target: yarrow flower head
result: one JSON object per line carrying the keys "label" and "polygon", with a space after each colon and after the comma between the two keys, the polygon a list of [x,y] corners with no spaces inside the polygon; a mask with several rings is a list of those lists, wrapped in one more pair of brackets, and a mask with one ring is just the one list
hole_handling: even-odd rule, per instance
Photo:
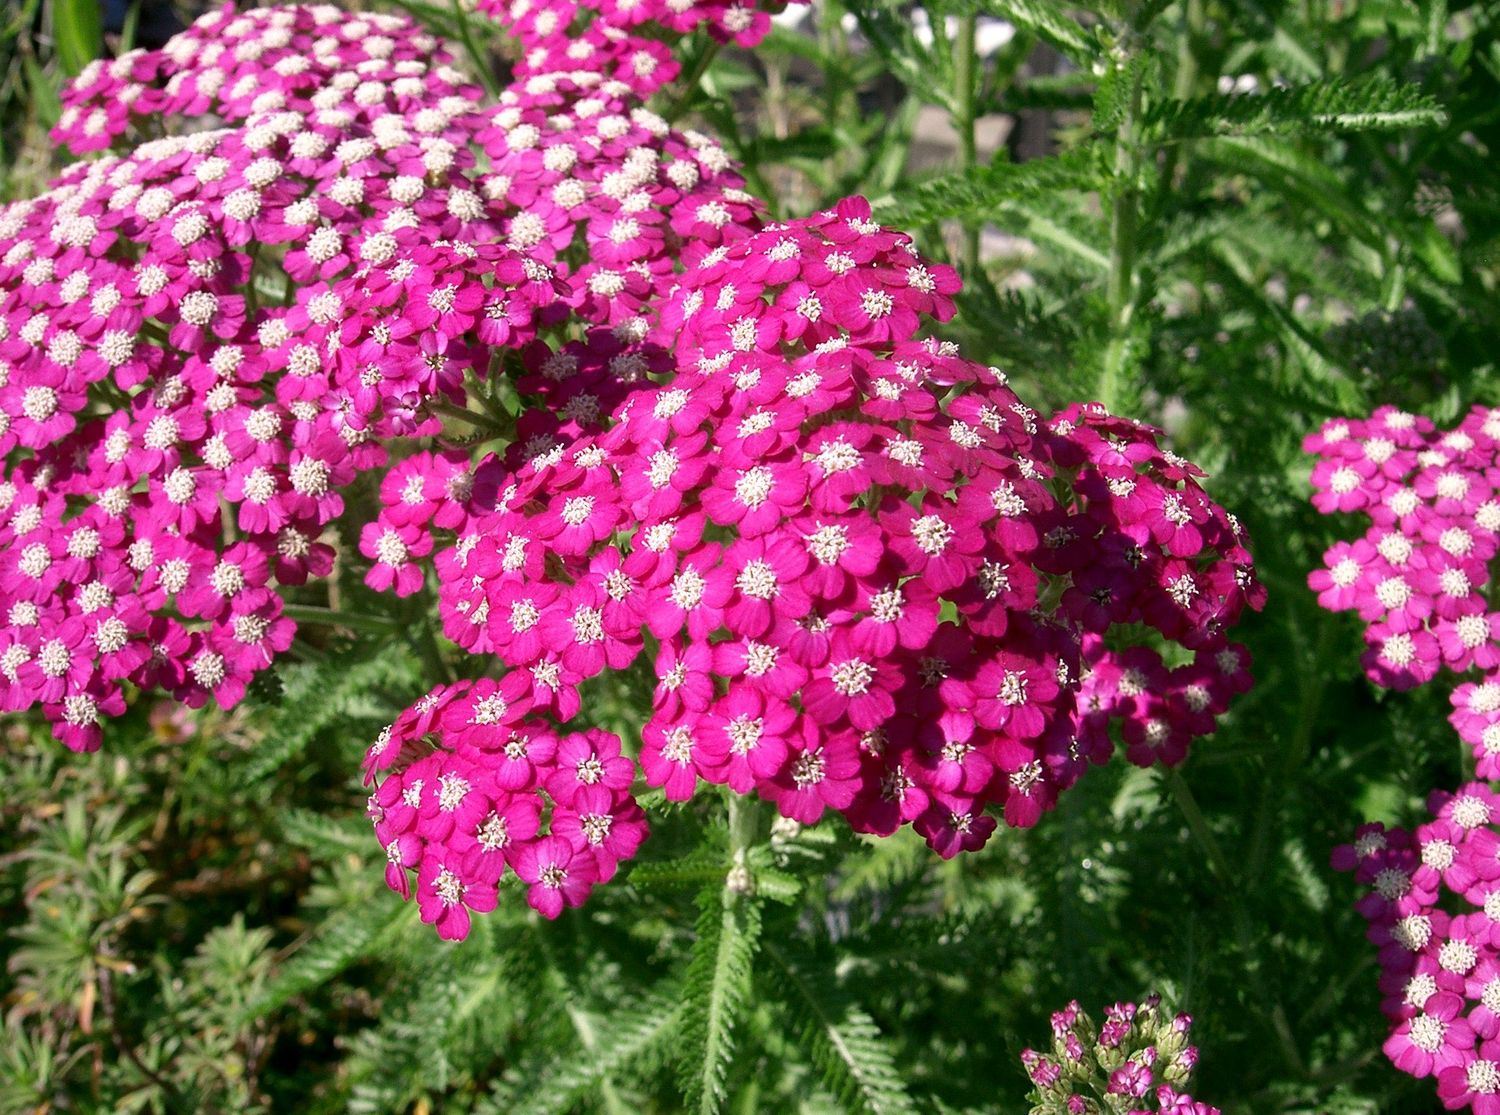
{"label": "yarrow flower head", "polygon": [[417,702],[378,735],[366,754],[367,781],[375,783],[368,812],[387,858],[386,883],[404,897],[410,897],[414,878],[421,917],[445,939],[463,939],[470,931],[470,914],[495,909],[498,883],[508,867],[527,886],[527,901],[545,917],[556,918],[565,907],[581,905],[595,884],[612,879],[620,862],[632,856],[647,833],[644,814],[630,792],[636,765],[622,754],[619,738],[601,730],[566,733],[533,712],[525,677],[513,673],[498,681],[487,679],[439,687]]}
{"label": "yarrow flower head", "polygon": [[1139,1005],[1131,1002],[1116,1003],[1105,1010],[1103,1024],[1097,1026],[1075,1001],[1052,1016],[1053,1045],[1046,1053],[1026,1048],[1020,1058],[1032,1085],[1030,1115],[1093,1115],[1100,1112],[1128,1112],[1133,1115],[1159,1111],[1179,1115],[1220,1115],[1219,1109],[1198,1101],[1184,1091],[1198,1060],[1198,1050],[1187,1043],[1193,1020],[1186,1014],[1169,1015],[1161,1009],[1159,997],[1152,996]]}
{"label": "yarrow flower head", "polygon": [[1356,904],[1368,923],[1368,938],[1378,949],[1383,1007],[1391,1030],[1383,1049],[1397,1068],[1415,1077],[1433,1077],[1444,1108],[1488,1113],[1500,1111],[1500,894],[1500,798],[1484,782],[1472,782],[1451,793],[1436,791],[1427,802],[1432,820],[1410,832],[1376,823],[1362,826],[1351,843],[1334,850],[1333,867],[1351,872],[1370,892]]}
{"label": "yarrow flower head", "polygon": [[[94,747],[126,684],[163,688],[186,702],[232,704],[293,637],[278,591],[330,573],[334,557],[324,531],[344,510],[342,490],[359,474],[400,459],[400,483],[382,484],[382,512],[358,531],[371,585],[410,594],[420,588],[432,531],[454,523],[422,513],[465,496],[474,477],[462,449],[402,444],[447,435],[441,409],[462,413],[508,352],[535,411],[521,431],[531,443],[587,430],[665,357],[641,342],[677,261],[753,228],[756,209],[720,147],[707,137],[681,134],[644,109],[629,85],[579,73],[549,81],[539,70],[488,110],[432,37],[402,16],[346,13],[327,5],[215,10],[160,48],[90,65],[68,88],[56,137],[79,152],[102,148],[149,121],[212,118],[216,126],[69,168],[43,197],[0,210],[0,448],[8,463],[0,495],[0,709],[42,706],[70,747]],[[582,320],[587,339],[548,347],[538,334]],[[267,258],[277,261],[288,297],[265,299]]]}
{"label": "yarrow flower head", "polygon": [[1366,420],[1334,419],[1305,441],[1305,449],[1319,458],[1312,475],[1314,504],[1323,512],[1361,512],[1370,522],[1361,539],[1336,544],[1325,553],[1324,567],[1309,574],[1309,584],[1325,609],[1356,612],[1365,624],[1367,650],[1361,660],[1371,681],[1388,688],[1406,689],[1435,680],[1442,673],[1479,674],[1479,681],[1465,681],[1453,691],[1450,723],[1473,751],[1480,777],[1500,777],[1500,618],[1487,601],[1491,562],[1500,546],[1500,497],[1492,483],[1500,446],[1500,410],[1477,406],[1451,431],[1438,430],[1429,420],[1384,406]]}
{"label": "yarrow flower head", "polygon": [[[481,463],[455,547],[438,552],[446,632],[461,645],[490,652],[533,679],[532,700],[564,719],[575,712],[582,680],[633,663],[651,635],[658,645],[656,706],[644,729],[641,763],[648,782],[680,801],[702,780],[770,797],[787,817],[810,823],[831,807],[862,831],[888,833],[909,822],[944,856],[981,846],[995,827],[991,803],[1013,824],[1032,824],[1084,767],[1113,753],[1108,724],[1123,717],[1133,762],[1177,762],[1246,680],[1246,655],[1224,638],[1242,608],[1259,602],[1239,527],[1201,493],[1192,468],[1159,448],[1152,430],[1079,406],[1048,423],[1018,400],[999,372],[964,361],[953,346],[916,336],[922,319],[947,317],[957,277],[913,253],[908,238],[875,224],[861,199],[801,221],[771,226],[712,252],[683,275],[659,325],[675,346],[677,377],[633,391],[594,434]],[[1190,649],[1192,664],[1168,671],[1154,649],[1112,650],[1105,635],[1124,623],[1143,623]]]}

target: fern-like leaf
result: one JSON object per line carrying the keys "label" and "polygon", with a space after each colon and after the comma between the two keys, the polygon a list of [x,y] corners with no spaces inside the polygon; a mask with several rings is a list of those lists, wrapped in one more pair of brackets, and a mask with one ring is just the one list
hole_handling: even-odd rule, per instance
{"label": "fern-like leaf", "polygon": [[628,1072],[673,1034],[681,1019],[682,1003],[675,993],[653,995],[635,1006],[611,1012],[607,1027],[597,1028],[592,1048],[576,1048],[567,1060],[552,1062],[544,1076],[510,1083],[497,1091],[493,1101],[479,1110],[484,1115],[563,1115],[613,1077]]}
{"label": "fern-like leaf", "polygon": [[1060,190],[1098,190],[1107,176],[1097,149],[1084,146],[1061,156],[1018,163],[999,163],[933,178],[905,190],[898,195],[877,200],[874,205],[882,222],[908,227],[950,218],[992,218],[1002,205],[1022,199],[1056,193]]}
{"label": "fern-like leaf", "polygon": [[352,720],[375,721],[390,717],[399,709],[389,695],[415,688],[416,668],[414,660],[402,647],[386,645],[369,657],[352,662],[343,654],[325,663],[299,665],[280,671],[283,689],[274,719],[240,773],[247,784],[260,781],[303,752],[320,732],[335,724],[346,727]]}
{"label": "fern-like leaf", "polygon": [[1442,125],[1448,117],[1438,102],[1418,86],[1381,77],[1377,79],[1318,81],[1251,94],[1214,94],[1182,100],[1162,100],[1145,113],[1146,125],[1156,128],[1165,140],[1179,140],[1217,136],[1337,130],[1342,131],[1390,129]]}
{"label": "fern-like leaf", "polygon": [[831,977],[818,969],[818,965],[794,958],[769,941],[764,948],[775,967],[774,989],[788,1008],[813,1064],[823,1074],[824,1082],[848,1112],[866,1112],[872,1115],[900,1115],[917,1111],[873,1019]]}
{"label": "fern-like leaf", "polygon": [[760,927],[760,912],[753,899],[716,884],[700,892],[697,933],[683,991],[683,1058],[680,1064],[680,1079],[690,1107],[704,1115],[721,1110],[727,1098],[727,1074],[736,1049],[737,1030],[744,1018]]}
{"label": "fern-like leaf", "polygon": [[389,934],[415,919],[416,906],[408,904],[389,903],[383,915],[363,907],[336,915],[323,923],[322,932],[298,950],[246,1009],[246,1021],[262,1017],[291,1000],[328,982],[359,960],[376,952]]}

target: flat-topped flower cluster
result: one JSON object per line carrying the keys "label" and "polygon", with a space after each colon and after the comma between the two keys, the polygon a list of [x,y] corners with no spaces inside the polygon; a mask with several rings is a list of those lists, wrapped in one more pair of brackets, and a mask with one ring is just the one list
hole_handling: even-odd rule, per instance
{"label": "flat-topped flower cluster", "polygon": [[1438,1096],[1447,1110],[1469,1109],[1480,1115],[1500,1113],[1500,900],[1500,798],[1483,782],[1472,782],[1454,792],[1434,791],[1427,804],[1433,819],[1410,832],[1376,823],[1360,826],[1353,843],[1334,850],[1333,867],[1352,873],[1370,891],[1356,906],[1369,924],[1368,937],[1378,948],[1382,1005],[1392,1031],[1383,1048],[1396,1067],[1415,1077],[1435,1077]]}
{"label": "flat-topped flower cluster", "polygon": [[[544,329],[597,326],[582,342],[612,385],[638,377],[648,358],[626,355],[675,260],[708,250],[754,211],[719,147],[704,136],[679,134],[632,100],[630,88],[586,75],[531,81],[486,110],[432,38],[403,17],[347,14],[326,5],[213,12],[157,52],[136,51],[89,67],[69,89],[58,136],[77,150],[97,149],[159,117],[187,123],[209,115],[232,126],[162,138],[67,170],[41,198],[0,209],[0,445],[8,460],[0,497],[0,709],[42,705],[70,747],[97,747],[102,717],[122,709],[122,685],[164,689],[182,701],[232,703],[293,637],[277,590],[329,573],[334,555],[323,535],[354,475],[385,465],[397,440],[441,434],[436,404],[462,405],[499,353],[522,351]],[[366,549],[414,587],[398,527],[366,532]],[[457,493],[471,481],[459,455],[445,454],[442,481]],[[576,380],[551,410],[583,409]],[[409,483],[393,499],[411,508]]]}
{"label": "flat-topped flower cluster", "polygon": [[1334,419],[1306,441],[1306,448],[1319,458],[1312,475],[1315,506],[1324,513],[1360,512],[1371,522],[1361,539],[1335,544],[1325,555],[1325,567],[1308,576],[1322,606],[1333,611],[1355,611],[1366,624],[1364,666],[1372,682],[1389,688],[1406,689],[1434,680],[1443,672],[1481,677],[1461,684],[1453,691],[1451,723],[1473,750],[1481,778],[1500,776],[1500,619],[1489,600],[1490,564],[1500,546],[1500,496],[1493,483],[1500,452],[1500,410],[1477,406],[1449,432],[1437,429],[1430,420],[1384,406],[1366,420]]}
{"label": "flat-topped flower cluster", "polygon": [[[632,743],[574,727],[581,682],[649,655],[658,681],[637,752],[645,782],[682,801],[702,780],[773,799],[786,816],[810,822],[832,807],[865,833],[912,825],[945,857],[983,844],[1001,816],[1027,826],[1122,738],[1129,761],[1175,763],[1249,682],[1247,657],[1228,630],[1260,597],[1241,529],[1151,429],[1083,404],[1046,419],[1019,400],[1002,375],[926,332],[951,315],[959,280],[853,198],[806,219],[770,224],[713,138],[672,127],[643,101],[675,74],[671,37],[694,28],[748,46],[765,32],[765,12],[726,2],[598,5],[488,4],[523,41],[517,79],[487,108],[430,37],[405,19],[301,6],[214,12],[163,48],[93,65],[68,91],[59,136],[78,150],[100,149],[161,119],[178,128],[210,116],[215,125],[69,168],[42,198],[0,209],[0,445],[7,454],[0,509],[0,708],[41,706],[70,746],[92,748],[130,685],[230,706],[294,636],[281,594],[331,572],[335,519],[357,532],[368,585],[410,597],[436,578],[443,631],[469,654],[463,680],[418,700],[369,750],[370,816],[388,859],[387,880],[448,937],[462,937],[509,865],[546,916],[581,901],[644,837]],[[379,477],[374,517],[344,502],[356,476]]]}
{"label": "flat-topped flower cluster", "polygon": [[[914,253],[907,238],[875,223],[857,198],[805,220],[769,225],[688,269],[662,315],[662,330],[676,337],[677,377],[631,394],[601,432],[482,466],[475,492],[499,493],[490,512],[446,504],[437,514],[467,519],[453,548],[439,552],[445,632],[463,647],[498,657],[523,677],[529,702],[565,719],[578,709],[578,683],[653,652],[658,686],[640,757],[646,780],[681,801],[703,780],[776,800],[785,816],[809,823],[833,807],[861,831],[886,834],[909,822],[944,856],[982,845],[996,824],[985,808],[997,804],[1011,824],[1031,825],[1088,763],[1113,754],[1110,721],[1122,721],[1132,760],[1177,762],[1247,680],[1245,656],[1223,634],[1255,591],[1238,526],[1201,493],[1192,467],[1158,448],[1153,432],[1084,406],[1044,422],[991,370],[963,360],[952,345],[916,336],[922,317],[947,318],[957,277]],[[1187,663],[1170,670],[1150,647],[1110,651],[1104,636],[1127,624],[1144,625],[1185,648]]]}
{"label": "flat-topped flower cluster", "polygon": [[1198,1101],[1184,1091],[1198,1060],[1198,1048],[1187,1044],[1193,1020],[1184,1012],[1169,1016],[1161,1010],[1160,997],[1153,995],[1140,1003],[1120,1002],[1105,1009],[1103,1025],[1096,1025],[1075,1000],[1051,1016],[1053,1039],[1049,1054],[1027,1048],[1021,1060],[1033,1085],[1031,1115],[1147,1115],[1153,1111],[1181,1115],[1220,1115],[1218,1109]]}

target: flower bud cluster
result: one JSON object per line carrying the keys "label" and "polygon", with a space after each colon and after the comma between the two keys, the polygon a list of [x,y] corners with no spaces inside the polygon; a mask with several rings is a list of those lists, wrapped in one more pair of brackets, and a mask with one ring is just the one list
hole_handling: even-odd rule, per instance
{"label": "flower bud cluster", "polygon": [[1500,617],[1488,599],[1490,564],[1500,546],[1500,495],[1495,488],[1496,466],[1500,459],[1500,410],[1476,406],[1452,431],[1440,431],[1426,419],[1384,406],[1366,420],[1334,419],[1304,443],[1319,459],[1312,473],[1313,503],[1323,513],[1362,512],[1371,522],[1361,539],[1334,544],[1324,556],[1324,568],[1311,572],[1309,582],[1324,609],[1356,612],[1366,624],[1363,664],[1370,679],[1380,686],[1403,690],[1431,681],[1444,671],[1482,676],[1455,688],[1450,723],[1473,749],[1481,778],[1500,776]]}
{"label": "flower bud cluster", "polygon": [[1198,1060],[1197,1049],[1187,1043],[1193,1019],[1187,1014],[1168,1015],[1161,1010],[1159,997],[1153,995],[1138,1005],[1127,1001],[1107,1007],[1102,1025],[1097,1027],[1075,1000],[1051,1016],[1053,1040],[1049,1053],[1026,1049],[1020,1058],[1034,1089],[1030,1095],[1032,1115],[1145,1115],[1154,1111],[1182,1115],[1219,1115],[1218,1109],[1195,1100],[1183,1091]]}
{"label": "flower bud cluster", "polygon": [[1391,1029],[1383,1051],[1400,1070],[1418,1078],[1434,1076],[1438,1096],[1447,1110],[1469,1109],[1481,1115],[1500,1113],[1500,855],[1500,797],[1482,782],[1472,782],[1454,792],[1434,791],[1427,804],[1433,819],[1411,832],[1374,823],[1359,827],[1353,843],[1334,849],[1333,868],[1353,872],[1357,881],[1371,889],[1356,907],[1368,922],[1368,938],[1378,949],[1383,1007]]}

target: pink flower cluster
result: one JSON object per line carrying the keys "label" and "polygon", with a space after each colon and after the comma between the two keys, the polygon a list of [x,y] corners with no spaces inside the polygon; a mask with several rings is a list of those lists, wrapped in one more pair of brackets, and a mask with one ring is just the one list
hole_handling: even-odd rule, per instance
{"label": "pink flower cluster", "polygon": [[1097,1027],[1075,1000],[1051,1016],[1053,1039],[1050,1055],[1026,1048],[1020,1057],[1034,1088],[1031,1095],[1033,1115],[1095,1115],[1102,1111],[1133,1115],[1161,1112],[1176,1115],[1219,1115],[1219,1110],[1178,1090],[1187,1083],[1199,1057],[1196,1047],[1186,1044],[1193,1020],[1186,1014],[1168,1016],[1160,1010],[1160,998],[1154,995],[1138,1005],[1129,1001],[1106,1008],[1103,1025]]}
{"label": "pink flower cluster", "polygon": [[[1247,680],[1245,653],[1224,632],[1259,595],[1237,525],[1201,492],[1191,466],[1160,449],[1151,430],[1080,406],[1046,424],[1014,396],[999,373],[962,360],[951,345],[915,337],[922,317],[948,317],[957,276],[915,255],[906,236],[878,226],[860,198],[805,220],[772,226],[707,254],[663,310],[661,332],[675,339],[676,379],[633,392],[602,430],[481,462],[471,497],[422,516],[466,519],[454,545],[437,553],[445,633],[473,653],[494,654],[527,682],[530,703],[566,721],[579,709],[578,684],[606,669],[622,670],[652,645],[658,684],[640,758],[649,783],[684,801],[702,780],[774,799],[786,816],[810,823],[831,806],[861,831],[886,834],[909,822],[945,857],[983,844],[996,825],[985,806],[1000,805],[1011,824],[1031,825],[1087,764],[1112,755],[1111,720],[1121,720],[1134,762],[1177,762]],[[1188,664],[1169,670],[1149,646],[1110,650],[1103,638],[1128,624],[1145,625],[1186,649]]]}
{"label": "pink flower cluster", "polygon": [[1453,693],[1452,725],[1473,749],[1481,778],[1500,777],[1500,618],[1488,600],[1489,564],[1500,547],[1500,495],[1494,483],[1500,456],[1500,410],[1476,406],[1452,431],[1440,431],[1428,420],[1385,406],[1365,420],[1332,420],[1304,443],[1319,459],[1313,471],[1314,504],[1323,513],[1362,512],[1371,522],[1362,539],[1333,545],[1324,556],[1325,568],[1310,573],[1309,582],[1324,609],[1356,612],[1365,623],[1366,652],[1362,661],[1372,682],[1401,690],[1431,681],[1444,669],[1460,675],[1477,669],[1482,680],[1460,685]]}
{"label": "pink flower cluster", "polygon": [[[129,153],[73,166],[42,197],[0,209],[0,446],[7,464],[0,492],[0,710],[42,705],[60,738],[76,749],[98,746],[101,717],[122,709],[122,683],[161,688],[194,706],[213,696],[227,706],[293,637],[275,586],[300,585],[331,570],[333,551],[319,536],[343,507],[338,488],[385,458],[374,429],[350,420],[331,384],[326,337],[338,333],[346,296],[327,285],[400,231],[416,223],[400,194],[406,179],[440,207],[432,233],[462,232],[452,199],[475,194],[453,183],[452,121],[468,113],[473,94],[445,69],[432,41],[408,21],[380,15],[350,21],[332,8],[289,8],[209,15],[162,51],[96,64],[72,90],[60,137],[80,148],[101,145],[136,121],[161,113],[212,114],[240,125],[143,143]],[[269,287],[261,256],[276,258],[284,277]]]}
{"label": "pink flower cluster", "polygon": [[1471,1109],[1478,1115],[1500,1114],[1500,797],[1481,781],[1461,786],[1456,793],[1434,792],[1427,804],[1433,819],[1412,832],[1375,823],[1360,826],[1353,844],[1336,848],[1331,859],[1335,869],[1352,872],[1371,891],[1356,906],[1369,923],[1368,937],[1378,948],[1384,1009],[1392,1029],[1383,1050],[1399,1069],[1415,1077],[1435,1077],[1439,1099],[1447,1110]]}
{"label": "pink flower cluster", "polygon": [[213,12],[164,47],[92,66],[67,93],[59,137],[81,151],[200,117],[222,125],[69,168],[45,196],[0,211],[0,710],[41,705],[70,746],[97,746],[100,716],[120,709],[124,683],[230,705],[294,635],[278,589],[327,575],[335,558],[327,536],[355,476],[379,471],[379,511],[358,525],[369,585],[408,596],[436,569],[444,630],[467,651],[500,659],[504,676],[437,690],[408,710],[371,754],[372,817],[403,895],[414,869],[423,917],[460,938],[509,863],[549,917],[608,877],[645,834],[618,740],[566,732],[584,680],[651,654],[658,679],[640,758],[648,781],[681,801],[703,780],[774,799],[786,816],[810,822],[831,807],[867,833],[913,824],[943,856],[981,845],[997,823],[1030,824],[1121,736],[1133,763],[1176,762],[1248,683],[1247,656],[1226,635],[1244,607],[1261,605],[1241,530],[1149,428],[1080,405],[1046,421],[1017,399],[1000,372],[970,363],[921,328],[951,315],[957,275],[920,257],[858,199],[792,224],[766,225],[723,149],[708,136],[675,130],[642,103],[675,69],[664,38],[696,28],[747,45],[764,33],[766,14],[753,4],[673,3],[492,5],[526,49],[518,80],[485,109],[428,35],[403,19],[310,6]]}
{"label": "pink flower cluster", "polygon": [[594,885],[613,878],[619,861],[631,857],[647,833],[644,815],[630,792],[636,769],[613,734],[597,730],[562,734],[535,716],[519,674],[500,680],[464,681],[432,690],[379,735],[366,756],[367,783],[379,772],[390,772],[370,797],[369,813],[387,857],[387,885],[408,898],[414,871],[420,916],[447,939],[463,939],[470,929],[469,911],[491,911],[497,902],[497,886],[507,865],[527,886],[528,903],[549,918],[556,918],[565,906],[579,906]]}
{"label": "pink flower cluster", "polygon": [[316,142],[326,129],[354,123],[343,118],[389,116],[387,134],[411,131],[434,138],[445,137],[453,119],[479,98],[481,91],[450,66],[440,43],[407,18],[385,13],[349,13],[331,4],[249,8],[239,13],[230,5],[208,13],[157,51],[137,49],[89,64],[62,92],[63,111],[53,136],[78,153],[104,149],[133,125],[162,118],[214,118],[235,123],[284,112],[323,117],[301,143],[313,163],[337,158],[334,146]]}
{"label": "pink flower cluster", "polygon": [[580,71],[605,75],[628,86],[644,99],[678,78],[681,69],[661,36],[682,36],[703,28],[716,40],[753,48],[770,30],[769,8],[785,7],[784,3],[765,5],[753,0],[609,0],[587,4],[571,0],[478,0],[476,7],[506,28],[520,43],[524,51],[514,73],[519,82],[535,75]]}
{"label": "pink flower cluster", "polygon": [[[583,340],[529,350],[542,407],[529,428],[568,433],[558,414],[615,405],[628,383],[663,362],[638,344],[675,261],[731,237],[755,209],[716,143],[680,134],[632,104],[628,88],[585,76],[510,90],[496,109],[477,110],[478,88],[462,84],[432,39],[408,20],[376,14],[350,19],[331,6],[212,12],[164,48],[92,65],[70,90],[58,138],[87,150],[161,118],[214,116],[235,126],[147,143],[65,172],[44,197],[0,209],[0,448],[8,460],[0,497],[0,710],[42,706],[70,747],[98,746],[101,716],[121,710],[121,683],[161,687],[193,705],[213,696],[227,706],[293,637],[277,589],[328,573],[334,553],[319,537],[344,506],[339,490],[358,473],[381,467],[398,442],[442,433],[437,405],[463,406],[506,352],[526,350],[542,329],[579,319],[598,328]],[[378,582],[419,585],[411,476],[457,495],[471,479],[462,453],[427,452],[385,486],[391,509],[362,536]],[[557,369],[571,360],[602,381],[586,396],[586,375],[554,389]]]}

